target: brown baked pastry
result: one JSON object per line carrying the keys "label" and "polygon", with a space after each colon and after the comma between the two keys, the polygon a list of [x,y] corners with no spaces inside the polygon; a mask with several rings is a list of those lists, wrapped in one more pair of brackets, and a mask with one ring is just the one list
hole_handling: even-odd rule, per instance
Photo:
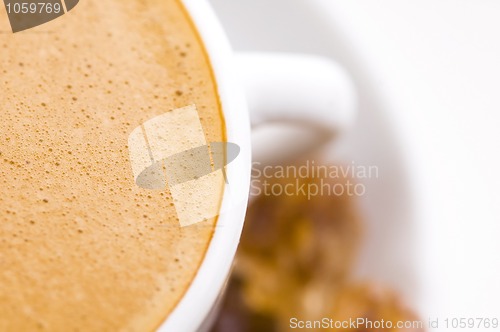
{"label": "brown baked pastry", "polygon": [[[358,318],[396,320],[415,319],[414,315],[404,307],[390,291],[371,285],[349,285],[350,274],[363,233],[355,197],[348,194],[348,187],[353,181],[345,178],[284,176],[286,177],[259,179],[260,188],[261,194],[250,204],[233,275],[229,285],[227,298],[214,331],[221,332],[232,331],[253,332],[290,331],[290,318],[296,317],[301,320],[320,320],[324,318],[341,319]],[[315,187],[330,188],[334,187],[347,189],[341,194],[336,194],[325,190],[322,195],[309,196]],[[365,324],[356,330],[339,329],[345,331],[417,331],[400,329],[369,330]]]}
{"label": "brown baked pastry", "polygon": [[[333,329],[333,331],[380,332],[395,332],[400,331],[411,332],[424,331],[423,326],[423,322],[407,307],[399,296],[394,292],[386,287],[372,283],[365,284],[355,284],[342,287],[337,295],[334,308],[330,316],[339,321],[361,318],[365,320],[365,324],[361,324],[355,328],[343,328]],[[380,324],[383,320],[384,324]],[[401,324],[399,328],[397,324]]]}
{"label": "brown baked pastry", "polygon": [[285,178],[261,179],[260,183],[263,188],[278,188],[273,192],[280,192],[280,188],[286,188],[289,194],[273,195],[271,189],[257,197],[249,209],[237,261],[235,272],[244,282],[245,299],[249,306],[284,319],[299,313],[314,317],[331,307],[339,284],[346,278],[354,261],[361,234],[360,220],[354,200],[346,195],[319,195],[308,197],[309,193],[322,186],[344,185],[347,180],[315,177],[300,178],[284,177]]}

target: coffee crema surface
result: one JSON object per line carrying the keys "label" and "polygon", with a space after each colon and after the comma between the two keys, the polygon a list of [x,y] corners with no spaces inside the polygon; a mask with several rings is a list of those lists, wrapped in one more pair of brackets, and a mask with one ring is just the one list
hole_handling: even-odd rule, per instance
{"label": "coffee crema surface", "polygon": [[184,8],[177,0],[128,1],[108,0],[85,0],[64,16],[36,28],[12,35],[5,11],[0,10],[0,181],[3,190],[0,196],[0,331],[150,331],[158,328],[182,297],[192,281],[204,257],[215,227],[215,218],[187,227],[180,227],[169,190],[148,190],[135,185],[131,168],[127,141],[130,133],[147,120],[174,109],[196,104],[207,142],[225,142],[225,127],[210,65],[197,33]]}

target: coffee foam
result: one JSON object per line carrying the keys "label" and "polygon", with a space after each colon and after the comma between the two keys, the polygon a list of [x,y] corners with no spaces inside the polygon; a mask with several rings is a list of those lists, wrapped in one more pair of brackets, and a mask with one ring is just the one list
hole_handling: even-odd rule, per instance
{"label": "coffee foam", "polygon": [[218,169],[213,168],[214,164],[210,155],[210,150],[206,140],[196,106],[191,105],[183,108],[176,109],[149,120],[133,131],[129,137],[128,143],[133,173],[137,185],[145,189],[170,190],[179,221],[182,227],[188,226],[218,216],[224,187],[224,179],[222,167]]}
{"label": "coffee foam", "polygon": [[[150,331],[157,327],[181,298],[194,276],[204,256],[214,230],[215,217],[187,228],[180,226],[171,190],[151,190],[137,186],[130,166],[128,138],[135,128],[167,111],[196,103],[206,142],[225,142],[224,129],[215,87],[205,54],[179,3],[173,0],[139,1],[108,1],[86,0],[59,19],[25,32],[0,35],[0,95],[2,120],[0,124],[0,182],[2,189],[0,200],[0,298],[0,330],[17,331],[64,331],[73,330],[102,331]],[[0,11],[0,29],[7,20],[4,12]]]}

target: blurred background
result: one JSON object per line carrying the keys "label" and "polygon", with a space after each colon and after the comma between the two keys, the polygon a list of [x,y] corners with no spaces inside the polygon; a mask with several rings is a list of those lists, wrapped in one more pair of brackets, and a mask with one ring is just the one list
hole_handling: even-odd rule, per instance
{"label": "blurred background", "polygon": [[[348,315],[349,310],[339,313],[341,306],[352,308],[354,314],[414,319],[422,320],[471,317],[500,318],[500,157],[500,2],[493,0],[423,0],[419,1],[379,0],[338,1],[334,0],[211,0],[236,51],[286,52],[316,54],[333,58],[349,71],[355,82],[359,98],[358,119],[354,128],[313,156],[303,156],[334,164],[355,162],[362,165],[378,165],[380,172],[379,178],[365,180],[367,193],[355,201],[338,199],[329,203],[334,212],[323,202],[287,202],[258,199],[251,205],[233,278],[214,331],[281,331],[280,319],[298,308],[278,309],[284,303],[302,302],[311,289],[306,284],[315,277],[305,276],[302,284],[286,283],[300,272],[281,273],[278,264],[257,276],[247,276],[270,262],[261,262],[254,257],[275,257],[281,241],[290,241],[291,230],[279,223],[294,219],[294,215],[278,215],[278,225],[271,226],[278,238],[267,239],[276,245],[270,249],[253,237],[266,228],[257,222],[289,206],[301,206],[302,211],[312,211],[305,222],[316,223],[314,215],[328,215],[343,231],[336,254],[323,260],[349,257],[349,262],[332,268],[342,275],[319,283],[320,292],[326,292],[325,284],[336,283],[338,287],[330,289],[333,308],[322,315]],[[269,295],[279,300],[256,299],[254,295],[266,287],[279,288],[281,283],[289,286]],[[279,279],[277,284],[269,285],[256,279]],[[483,326],[470,331],[492,331]],[[287,266],[304,263],[299,258]],[[318,240],[319,252],[324,242]]]}

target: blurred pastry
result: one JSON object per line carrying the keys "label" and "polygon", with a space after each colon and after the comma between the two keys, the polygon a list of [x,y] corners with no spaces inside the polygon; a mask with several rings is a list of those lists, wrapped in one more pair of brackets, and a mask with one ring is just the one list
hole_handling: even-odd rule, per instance
{"label": "blurred pastry", "polygon": [[[390,290],[370,284],[358,285],[352,283],[351,271],[362,239],[362,225],[355,197],[347,194],[347,189],[342,195],[328,194],[310,196],[307,191],[297,189],[325,186],[342,186],[346,189],[351,180],[346,178],[296,177],[262,178],[256,183],[283,194],[274,196],[270,191],[256,197],[249,208],[233,275],[228,287],[227,298],[213,332],[235,331],[254,332],[290,331],[290,318],[312,321],[330,317],[335,320],[362,317],[367,319],[404,320],[417,320],[414,316]],[[355,330],[340,329],[344,331],[418,331],[406,329],[369,329],[364,325]],[[286,194],[284,188],[294,195]]]}

